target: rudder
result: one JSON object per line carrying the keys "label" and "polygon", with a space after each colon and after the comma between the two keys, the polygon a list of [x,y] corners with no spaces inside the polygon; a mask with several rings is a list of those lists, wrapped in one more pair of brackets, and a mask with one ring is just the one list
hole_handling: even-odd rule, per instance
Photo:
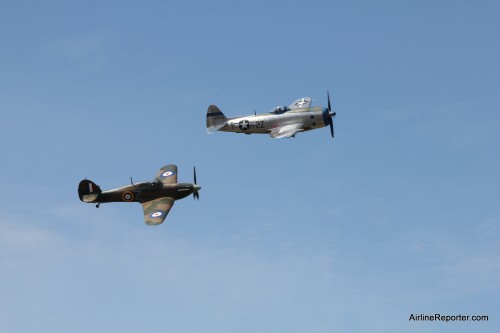
{"label": "rudder", "polygon": [[78,188],[78,192],[80,200],[86,202],[93,202],[102,191],[98,185],[91,181],[86,179],[83,179],[79,184]]}
{"label": "rudder", "polygon": [[209,133],[211,133],[218,130],[225,125],[226,125],[227,118],[216,105],[210,105],[207,110],[206,125]]}

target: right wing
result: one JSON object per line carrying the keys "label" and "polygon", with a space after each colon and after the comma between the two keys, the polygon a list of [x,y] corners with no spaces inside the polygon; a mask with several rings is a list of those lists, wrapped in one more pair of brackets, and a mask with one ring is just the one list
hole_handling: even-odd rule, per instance
{"label": "right wing", "polygon": [[174,203],[174,199],[169,197],[164,197],[142,203],[144,214],[145,223],[150,226],[154,225],[158,225],[162,223],[166,217],[172,207]]}
{"label": "right wing", "polygon": [[290,124],[292,125],[287,125],[271,129],[270,136],[273,138],[285,138],[294,137],[297,132],[303,131],[302,126],[301,124]]}
{"label": "right wing", "polygon": [[171,165],[167,165],[161,168],[157,173],[155,179],[160,181],[164,184],[173,184],[177,183],[177,166],[172,164]]}

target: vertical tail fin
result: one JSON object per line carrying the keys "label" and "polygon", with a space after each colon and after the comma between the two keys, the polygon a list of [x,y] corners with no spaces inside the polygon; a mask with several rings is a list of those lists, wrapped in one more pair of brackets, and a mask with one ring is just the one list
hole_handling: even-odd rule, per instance
{"label": "vertical tail fin", "polygon": [[84,179],[79,183],[78,190],[79,197],[81,201],[88,202],[92,202],[96,200],[98,196],[102,191],[98,185],[91,181],[86,179]]}
{"label": "vertical tail fin", "polygon": [[207,112],[206,123],[208,133],[212,133],[218,130],[226,125],[227,118],[221,111],[218,107],[214,105],[210,105],[208,108]]}

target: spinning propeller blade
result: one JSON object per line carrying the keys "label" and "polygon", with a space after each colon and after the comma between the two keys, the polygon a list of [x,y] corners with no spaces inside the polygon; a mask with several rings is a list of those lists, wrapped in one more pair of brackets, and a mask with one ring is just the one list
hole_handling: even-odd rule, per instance
{"label": "spinning propeller blade", "polygon": [[328,111],[329,121],[330,130],[332,138],[334,138],[334,132],[333,121],[333,117],[337,116],[336,115],[336,112],[334,112],[332,113],[331,109],[331,105],[329,93],[327,90],[328,107]]}
{"label": "spinning propeller blade", "polygon": [[194,166],[194,180],[193,193],[193,197],[194,199],[199,200],[199,194],[198,192],[201,187],[197,185],[196,169]]}

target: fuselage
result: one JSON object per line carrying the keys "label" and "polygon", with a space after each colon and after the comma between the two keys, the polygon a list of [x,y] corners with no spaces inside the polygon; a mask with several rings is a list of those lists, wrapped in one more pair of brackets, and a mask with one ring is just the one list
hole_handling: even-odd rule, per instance
{"label": "fuselage", "polygon": [[106,191],[99,193],[89,194],[82,196],[82,201],[86,202],[95,203],[124,202],[138,202],[142,203],[164,197],[169,197],[175,200],[184,198],[193,193],[197,185],[188,183],[164,184],[160,182],[143,182]]}
{"label": "fuselage", "polygon": [[311,107],[307,108],[292,110],[277,114],[278,113],[266,113],[254,115],[231,118],[226,119],[226,125],[220,128],[219,131],[233,132],[249,134],[255,133],[258,134],[268,134],[275,128],[290,125],[299,124],[302,131],[306,131],[324,127],[329,125],[329,121],[327,117],[328,111],[326,108],[318,107]]}

